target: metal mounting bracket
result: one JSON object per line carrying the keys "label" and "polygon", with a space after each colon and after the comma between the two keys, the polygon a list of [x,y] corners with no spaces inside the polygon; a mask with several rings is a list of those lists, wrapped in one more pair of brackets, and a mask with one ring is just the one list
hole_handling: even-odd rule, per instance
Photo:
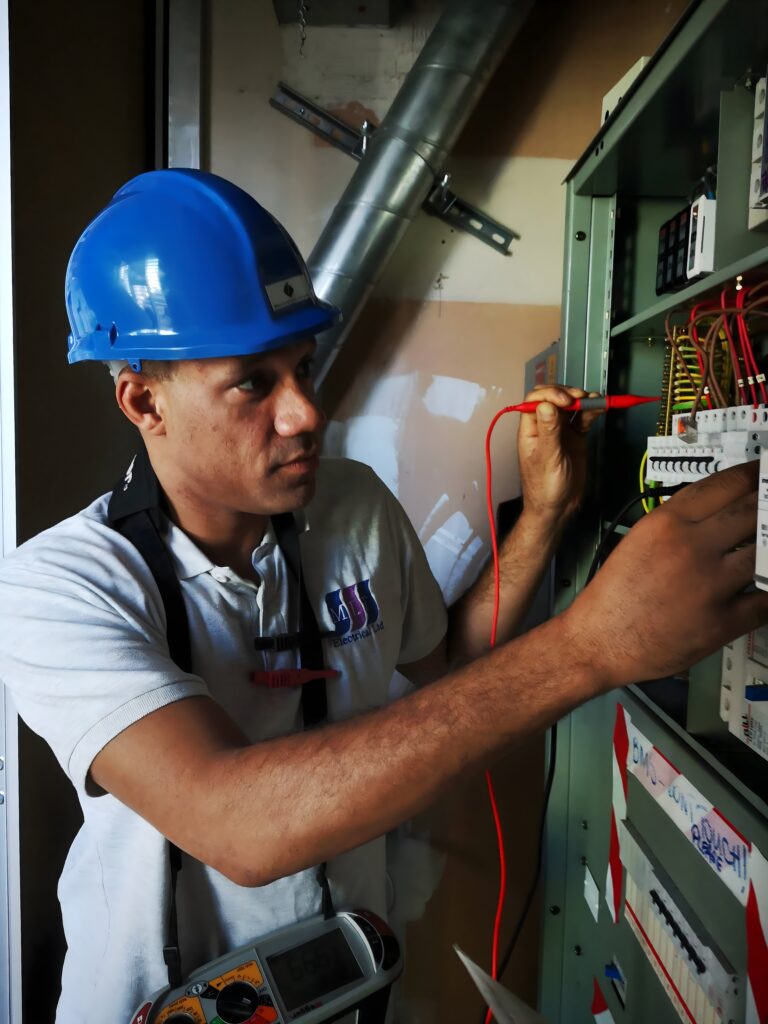
{"label": "metal mounting bracket", "polygon": [[475,236],[504,255],[508,254],[512,241],[521,238],[518,233],[495,220],[485,213],[459,197],[449,189],[450,175],[446,174],[429,195],[423,207],[428,212],[439,217],[448,223]]}
{"label": "metal mounting bracket", "polygon": [[[275,109],[312,131],[326,142],[359,161],[366,155],[368,142],[376,127],[365,120],[358,131],[283,83],[279,83],[269,102]],[[450,175],[446,174],[436,184],[422,206],[427,212],[442,219],[452,227],[470,233],[504,255],[508,255],[512,241],[521,237],[517,233],[459,197],[449,189]]]}

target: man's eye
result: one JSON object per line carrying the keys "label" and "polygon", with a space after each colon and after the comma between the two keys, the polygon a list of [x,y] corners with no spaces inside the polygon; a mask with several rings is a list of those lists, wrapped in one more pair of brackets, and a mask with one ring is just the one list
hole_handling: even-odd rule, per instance
{"label": "man's eye", "polygon": [[301,378],[311,378],[315,363],[314,357],[307,357],[297,366],[297,375]]}
{"label": "man's eye", "polygon": [[269,392],[269,383],[267,379],[259,375],[254,375],[237,384],[239,390],[247,392],[251,394],[264,396]]}

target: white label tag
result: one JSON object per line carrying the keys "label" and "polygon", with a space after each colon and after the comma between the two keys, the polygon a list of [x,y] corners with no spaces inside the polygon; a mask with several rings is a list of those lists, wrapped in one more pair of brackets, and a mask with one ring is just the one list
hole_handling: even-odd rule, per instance
{"label": "white label tag", "polygon": [[310,296],[310,284],[304,276],[300,274],[293,277],[276,282],[266,286],[266,294],[274,312],[304,301]]}

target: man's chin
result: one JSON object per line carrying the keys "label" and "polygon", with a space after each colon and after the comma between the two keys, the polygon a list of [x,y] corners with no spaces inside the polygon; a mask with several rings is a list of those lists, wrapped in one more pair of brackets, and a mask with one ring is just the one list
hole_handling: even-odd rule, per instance
{"label": "man's chin", "polygon": [[294,482],[290,487],[283,488],[280,495],[275,495],[271,514],[277,514],[285,512],[295,512],[305,507],[313,499],[316,489],[316,478],[314,472],[309,479]]}

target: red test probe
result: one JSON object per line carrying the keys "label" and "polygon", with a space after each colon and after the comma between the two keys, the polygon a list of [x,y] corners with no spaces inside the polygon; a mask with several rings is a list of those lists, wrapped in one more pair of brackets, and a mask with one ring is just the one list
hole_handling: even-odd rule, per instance
{"label": "red test probe", "polygon": [[[490,444],[495,425],[502,416],[510,412],[533,413],[541,402],[534,400],[503,408],[493,418],[487,432],[485,445],[486,461],[486,493],[494,566],[494,606],[490,642],[491,648],[495,647],[500,597],[500,572],[494,508],[492,497],[492,474]],[[494,980],[499,980],[498,950],[502,915],[505,901],[507,878],[505,849],[500,817],[490,771],[486,769],[485,776],[496,832],[499,857],[500,881],[492,944],[492,963],[491,974]],[[654,397],[619,394],[576,399],[567,407],[556,407],[564,411],[604,411],[624,409],[638,405],[660,401],[660,397]],[[491,1024],[492,1012],[488,1007],[485,1018],[485,1024]]]}
{"label": "red test probe", "polygon": [[[626,394],[576,398],[572,404],[564,407],[556,406],[561,411],[565,412],[576,411],[605,411],[630,408],[638,405],[660,401],[660,397],[651,397]],[[533,413],[541,402],[533,400],[508,407],[505,411],[524,413]]]}

